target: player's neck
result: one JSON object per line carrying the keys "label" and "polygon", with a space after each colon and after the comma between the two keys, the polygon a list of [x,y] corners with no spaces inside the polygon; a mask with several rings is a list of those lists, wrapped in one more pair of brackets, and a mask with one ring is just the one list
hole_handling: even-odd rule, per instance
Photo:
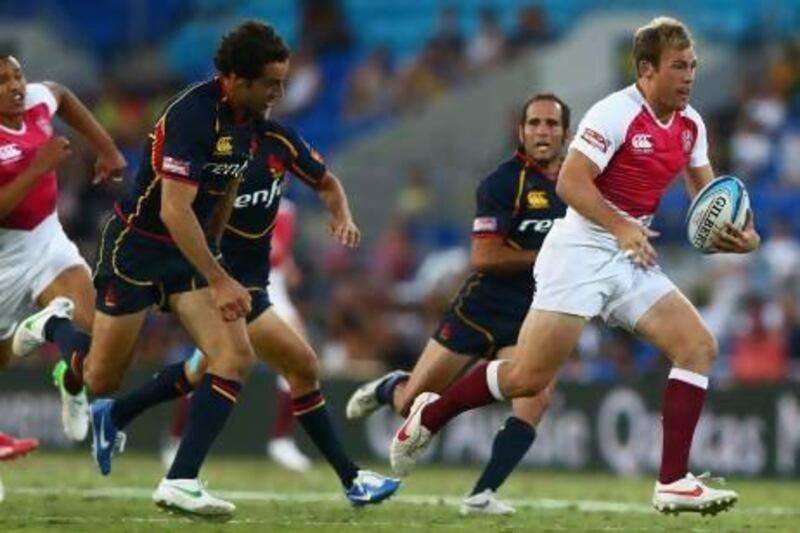
{"label": "player's neck", "polygon": [[662,105],[654,95],[653,91],[648,88],[641,80],[636,82],[636,88],[642,96],[657,120],[662,123],[668,123],[675,112],[675,109]]}
{"label": "player's neck", "polygon": [[23,117],[20,115],[12,115],[0,114],[0,125],[9,129],[18,130],[22,128],[23,124]]}

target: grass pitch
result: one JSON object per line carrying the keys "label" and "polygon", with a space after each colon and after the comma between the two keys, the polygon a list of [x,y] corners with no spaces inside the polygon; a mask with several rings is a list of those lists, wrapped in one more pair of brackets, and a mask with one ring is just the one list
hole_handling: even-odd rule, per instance
{"label": "grass pitch", "polygon": [[[124,531],[394,531],[636,531],[800,531],[800,484],[797,480],[782,482],[734,480],[729,484],[740,492],[740,503],[733,511],[709,518],[692,515],[665,518],[649,508],[653,480],[621,478],[608,475],[533,471],[515,472],[500,494],[518,507],[513,517],[459,517],[457,504],[476,479],[478,468],[418,468],[407,480],[396,497],[378,507],[353,510],[346,501],[333,474],[321,464],[305,476],[288,473],[265,460],[212,458],[202,474],[212,491],[237,503],[237,514],[227,523],[204,522],[164,513],[152,504],[149,497],[164,472],[155,457],[129,454],[116,458],[111,477],[102,479],[87,454],[58,454],[40,453],[16,462],[0,464],[0,474],[6,487],[6,501],[0,504],[0,531],[96,531],[101,533]],[[379,465],[377,469],[386,473],[389,468]]]}

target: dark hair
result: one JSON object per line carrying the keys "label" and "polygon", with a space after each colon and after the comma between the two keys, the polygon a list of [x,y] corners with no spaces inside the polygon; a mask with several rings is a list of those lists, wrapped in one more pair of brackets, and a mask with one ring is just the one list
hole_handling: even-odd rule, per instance
{"label": "dark hair", "polygon": [[551,101],[557,103],[561,108],[561,120],[563,129],[566,130],[570,128],[571,111],[568,105],[563,100],[553,93],[537,93],[528,99],[522,107],[520,116],[519,125],[524,127],[528,109],[532,103],[540,101]]}
{"label": "dark hair", "polygon": [[280,35],[269,25],[256,21],[245,21],[223,37],[214,57],[214,62],[218,71],[224,75],[235,74],[240,77],[250,81],[260,78],[265,65],[269,63],[284,62],[289,58],[289,49]]}
{"label": "dark hair", "polygon": [[646,25],[637,29],[633,41],[633,49],[634,65],[638,79],[640,62],[648,62],[658,69],[661,56],[666,48],[670,47],[682,50],[693,46],[693,39],[687,27],[679,20],[669,17],[656,17]]}

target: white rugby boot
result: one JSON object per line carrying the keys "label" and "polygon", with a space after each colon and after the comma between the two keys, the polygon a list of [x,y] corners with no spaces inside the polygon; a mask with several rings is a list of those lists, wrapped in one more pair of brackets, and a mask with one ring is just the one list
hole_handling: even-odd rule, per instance
{"label": "white rugby boot", "polygon": [[656,483],[653,498],[653,505],[655,509],[664,514],[676,514],[684,512],[697,512],[703,515],[715,515],[720,512],[732,508],[738,500],[738,495],[735,491],[710,487],[708,483],[724,483],[723,478],[714,478],[707,472],[697,477],[689,473],[683,478],[668,484]]}
{"label": "white rugby boot", "polygon": [[515,513],[515,508],[497,498],[495,492],[490,489],[487,489],[482,492],[464,498],[460,508],[460,514],[465,516],[471,514],[507,515],[511,515]]}
{"label": "white rugby boot", "polygon": [[163,508],[200,516],[213,517],[227,516],[233,514],[236,508],[234,504],[212,496],[198,479],[169,479],[163,478],[152,497],[155,504]]}
{"label": "white rugby boot", "polygon": [[360,386],[353,392],[348,401],[346,407],[346,417],[351,420],[367,417],[385,405],[390,405],[380,403],[377,397],[377,390],[380,385],[392,377],[401,375],[410,376],[408,372],[400,370],[396,370],[386,374],[381,377],[366,383]]}
{"label": "white rugby boot", "polygon": [[12,341],[12,350],[15,355],[19,357],[24,357],[43,345],[46,341],[44,337],[44,326],[49,319],[54,316],[72,320],[74,311],[74,303],[68,298],[59,296],[55,298],[45,307],[36,313],[22,320],[16,328]]}
{"label": "white rugby boot", "polygon": [[390,448],[390,460],[392,469],[398,476],[405,476],[412,470],[418,457],[428,446],[432,437],[431,431],[424,427],[421,422],[421,414],[425,406],[437,400],[440,396],[436,393],[424,392],[417,396],[405,421],[394,436]]}

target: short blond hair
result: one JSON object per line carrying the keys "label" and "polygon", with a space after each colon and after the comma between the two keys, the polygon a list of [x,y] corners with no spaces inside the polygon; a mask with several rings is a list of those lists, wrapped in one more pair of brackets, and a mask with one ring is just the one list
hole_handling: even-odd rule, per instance
{"label": "short blond hair", "polygon": [[637,29],[633,41],[633,55],[635,63],[635,69],[638,77],[640,63],[644,61],[651,63],[655,68],[659,68],[659,61],[664,50],[668,48],[683,50],[694,45],[691,34],[686,25],[672,17],[661,16],[655,18],[645,25]]}

